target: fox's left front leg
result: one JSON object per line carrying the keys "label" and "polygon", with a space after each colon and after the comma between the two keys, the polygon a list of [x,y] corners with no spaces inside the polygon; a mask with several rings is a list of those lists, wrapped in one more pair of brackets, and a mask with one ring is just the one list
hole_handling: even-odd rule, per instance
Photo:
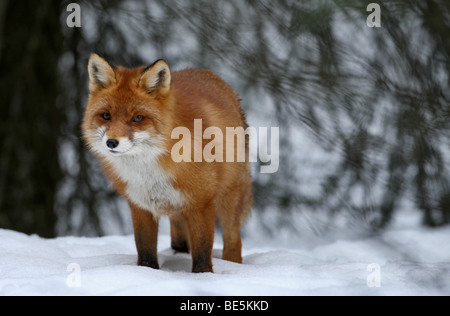
{"label": "fox's left front leg", "polygon": [[192,210],[189,214],[185,214],[186,219],[188,224],[193,265],[192,270],[194,273],[213,272],[212,261],[212,254],[214,238],[214,230],[215,220],[214,203],[210,202],[205,208],[201,209]]}
{"label": "fox's left front leg", "polygon": [[151,212],[142,209],[131,203],[129,203],[132,214],[132,218],[133,222],[135,239],[138,255],[138,266],[145,266],[156,269],[159,269],[157,254],[158,220],[153,216]]}

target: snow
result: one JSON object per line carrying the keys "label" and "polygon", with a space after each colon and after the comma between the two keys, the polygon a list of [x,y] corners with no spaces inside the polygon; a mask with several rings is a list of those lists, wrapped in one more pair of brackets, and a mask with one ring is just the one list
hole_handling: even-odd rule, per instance
{"label": "snow", "polygon": [[221,260],[221,238],[217,235],[214,247],[213,261],[215,273],[191,274],[191,258],[189,254],[175,254],[170,248],[170,235],[167,228],[162,228],[158,240],[160,271],[136,266],[137,258],[133,236],[112,236],[97,238],[63,237],[54,239],[45,239],[7,230],[0,230],[0,295],[183,295],[192,296],[215,295],[238,296],[331,295],[450,295],[450,247],[448,242],[450,227],[431,230],[406,226],[388,230],[378,235],[353,238],[346,236],[329,238],[313,237],[284,239],[250,236],[244,239],[244,261],[242,265]]}

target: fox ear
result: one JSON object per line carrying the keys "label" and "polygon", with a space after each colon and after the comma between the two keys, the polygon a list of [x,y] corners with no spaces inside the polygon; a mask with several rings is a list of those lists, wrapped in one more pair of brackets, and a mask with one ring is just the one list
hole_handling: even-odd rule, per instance
{"label": "fox ear", "polygon": [[163,60],[157,60],[156,62],[149,66],[143,71],[140,79],[139,86],[147,91],[147,93],[151,93],[156,92],[163,96],[167,95],[170,90],[171,82],[171,75],[169,67],[167,63]]}
{"label": "fox ear", "polygon": [[91,92],[95,91],[102,88],[106,88],[112,84],[116,83],[115,74],[112,66],[102,58],[96,54],[92,54],[90,57],[88,67],[90,82],[89,88]]}

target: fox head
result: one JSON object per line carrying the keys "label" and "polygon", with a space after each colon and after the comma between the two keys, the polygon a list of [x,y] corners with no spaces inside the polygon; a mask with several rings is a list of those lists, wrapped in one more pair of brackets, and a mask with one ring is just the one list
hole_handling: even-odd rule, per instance
{"label": "fox head", "polygon": [[165,60],[159,60],[149,66],[130,69],[122,67],[114,67],[98,55],[92,53],[88,66],[90,95],[82,126],[84,139],[91,150],[103,157],[108,158],[138,154],[148,149],[162,148],[162,144],[170,124],[167,112],[171,110],[171,72]]}

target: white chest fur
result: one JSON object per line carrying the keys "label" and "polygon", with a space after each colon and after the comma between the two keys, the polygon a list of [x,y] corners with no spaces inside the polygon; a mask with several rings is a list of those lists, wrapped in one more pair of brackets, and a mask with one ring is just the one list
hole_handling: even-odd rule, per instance
{"label": "white chest fur", "polygon": [[109,157],[108,159],[113,166],[118,177],[127,184],[126,191],[127,197],[135,204],[143,209],[151,212],[154,216],[158,217],[164,214],[168,208],[173,207],[177,208],[182,206],[184,201],[183,195],[172,186],[171,181],[174,179],[158,164],[158,157],[164,152],[156,147],[151,149],[149,148],[133,155],[123,155],[116,157]]}

